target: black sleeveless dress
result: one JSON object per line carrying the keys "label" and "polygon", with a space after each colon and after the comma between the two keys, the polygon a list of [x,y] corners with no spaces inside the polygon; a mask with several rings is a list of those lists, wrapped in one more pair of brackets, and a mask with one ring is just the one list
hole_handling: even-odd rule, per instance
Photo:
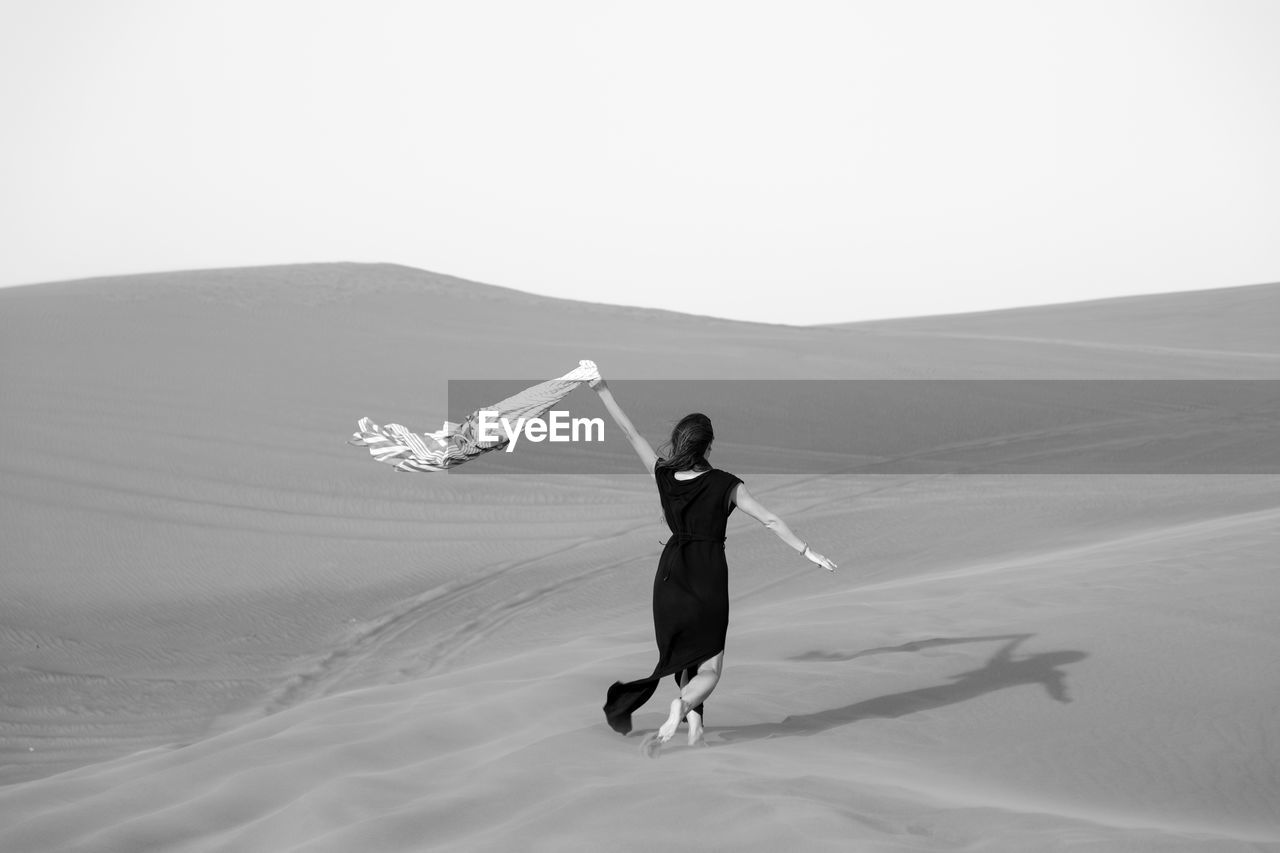
{"label": "black sleeveless dress", "polygon": [[[731,502],[734,488],[741,480],[732,473],[713,468],[689,480],[677,480],[670,469],[657,467],[654,473],[664,515],[671,532],[660,558],[653,589],[653,617],[659,656],[657,665],[650,676],[633,682],[615,682],[608,690],[604,711],[610,727],[624,735],[632,731],[631,715],[652,696],[662,678],[670,674],[678,680],[687,669],[691,678],[695,668],[724,650],[729,616],[728,577],[724,546],[726,522],[734,507]],[[693,709],[704,714],[702,704]]]}

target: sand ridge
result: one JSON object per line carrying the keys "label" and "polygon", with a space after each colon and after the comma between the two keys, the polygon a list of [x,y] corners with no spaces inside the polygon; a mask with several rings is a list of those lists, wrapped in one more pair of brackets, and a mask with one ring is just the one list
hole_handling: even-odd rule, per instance
{"label": "sand ridge", "polygon": [[[724,678],[708,705],[707,750],[668,747],[656,762],[638,755],[639,736],[659,724],[671,685],[636,717],[637,737],[621,738],[605,727],[599,708],[608,683],[653,667],[648,591],[665,532],[644,474],[462,477],[395,474],[343,443],[358,415],[384,412],[408,424],[438,422],[449,377],[509,376],[514,354],[529,375],[552,375],[588,356],[613,378],[1280,378],[1277,285],[835,327],[788,327],[552,300],[392,265],[341,264],[167,274],[0,289],[0,693],[0,850],[51,850],[648,849],[698,836],[737,850],[1280,850],[1275,618],[1280,592],[1273,576],[1280,483],[1278,475],[954,475],[929,470],[812,475],[734,473],[842,567],[833,577],[810,566],[738,513],[729,526],[732,612]],[[937,459],[1049,455],[1062,446],[1128,448],[1178,435],[1214,435],[1213,415],[1189,410],[1176,416],[1029,428],[1016,440],[939,446]],[[637,400],[655,442],[670,414]],[[1240,456],[1258,445],[1230,440],[1215,452]],[[751,406],[725,406],[724,434]]]}

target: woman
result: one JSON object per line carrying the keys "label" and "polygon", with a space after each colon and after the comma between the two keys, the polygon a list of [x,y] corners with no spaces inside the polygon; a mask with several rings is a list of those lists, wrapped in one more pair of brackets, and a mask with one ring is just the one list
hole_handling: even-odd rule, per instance
{"label": "woman", "polygon": [[618,405],[603,378],[590,383],[649,471],[654,475],[666,521],[672,532],[663,549],[654,583],[653,614],[660,659],[651,676],[628,683],[616,682],[609,688],[604,710],[611,728],[625,735],[632,730],[631,715],[652,696],[663,676],[674,675],[681,694],[671,702],[669,719],[659,728],[654,744],[670,741],[683,718],[688,724],[689,745],[699,744],[703,731],[704,702],[718,682],[722,669],[729,610],[727,570],[723,544],[727,518],[736,505],[814,563],[832,572],[837,565],[812,549],[789,529],[785,522],[760,504],[736,475],[712,467],[706,460],[714,438],[711,421],[701,413],[686,415],[672,430],[669,455],[659,458]]}

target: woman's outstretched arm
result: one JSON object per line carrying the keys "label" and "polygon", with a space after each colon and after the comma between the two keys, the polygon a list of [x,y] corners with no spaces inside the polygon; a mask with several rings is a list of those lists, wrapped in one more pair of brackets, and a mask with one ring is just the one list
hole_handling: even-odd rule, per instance
{"label": "woman's outstretched arm", "polygon": [[597,392],[609,413],[622,431],[645,466],[646,471],[652,474],[657,458],[656,453],[644,437],[640,435],[614,398],[604,379],[602,378],[589,384]]}
{"label": "woman's outstretched arm", "polygon": [[765,507],[751,495],[744,483],[738,483],[734,488],[734,504],[772,531],[781,539],[794,549],[802,553],[806,558],[829,571],[833,571],[837,567],[835,563],[815,551],[805,542],[795,535],[781,518]]}

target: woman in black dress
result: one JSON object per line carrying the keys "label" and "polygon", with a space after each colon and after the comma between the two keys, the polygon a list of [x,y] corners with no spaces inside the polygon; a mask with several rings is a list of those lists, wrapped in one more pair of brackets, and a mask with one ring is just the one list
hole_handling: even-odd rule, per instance
{"label": "woman in black dress", "polygon": [[632,730],[631,715],[652,696],[663,676],[674,675],[681,694],[671,702],[670,716],[657,732],[655,743],[666,743],[674,734],[683,718],[688,724],[689,745],[697,744],[702,737],[704,702],[718,682],[722,668],[729,611],[728,584],[724,542],[727,519],[736,505],[814,563],[832,572],[837,565],[808,547],[779,517],[757,502],[737,476],[713,467],[705,460],[714,438],[711,421],[699,412],[685,417],[673,428],[669,455],[659,458],[615,401],[603,378],[591,384],[649,472],[654,475],[666,522],[671,530],[660,559],[653,590],[653,615],[659,654],[658,664],[648,677],[627,683],[616,682],[609,688],[604,710],[611,728],[625,735]]}

